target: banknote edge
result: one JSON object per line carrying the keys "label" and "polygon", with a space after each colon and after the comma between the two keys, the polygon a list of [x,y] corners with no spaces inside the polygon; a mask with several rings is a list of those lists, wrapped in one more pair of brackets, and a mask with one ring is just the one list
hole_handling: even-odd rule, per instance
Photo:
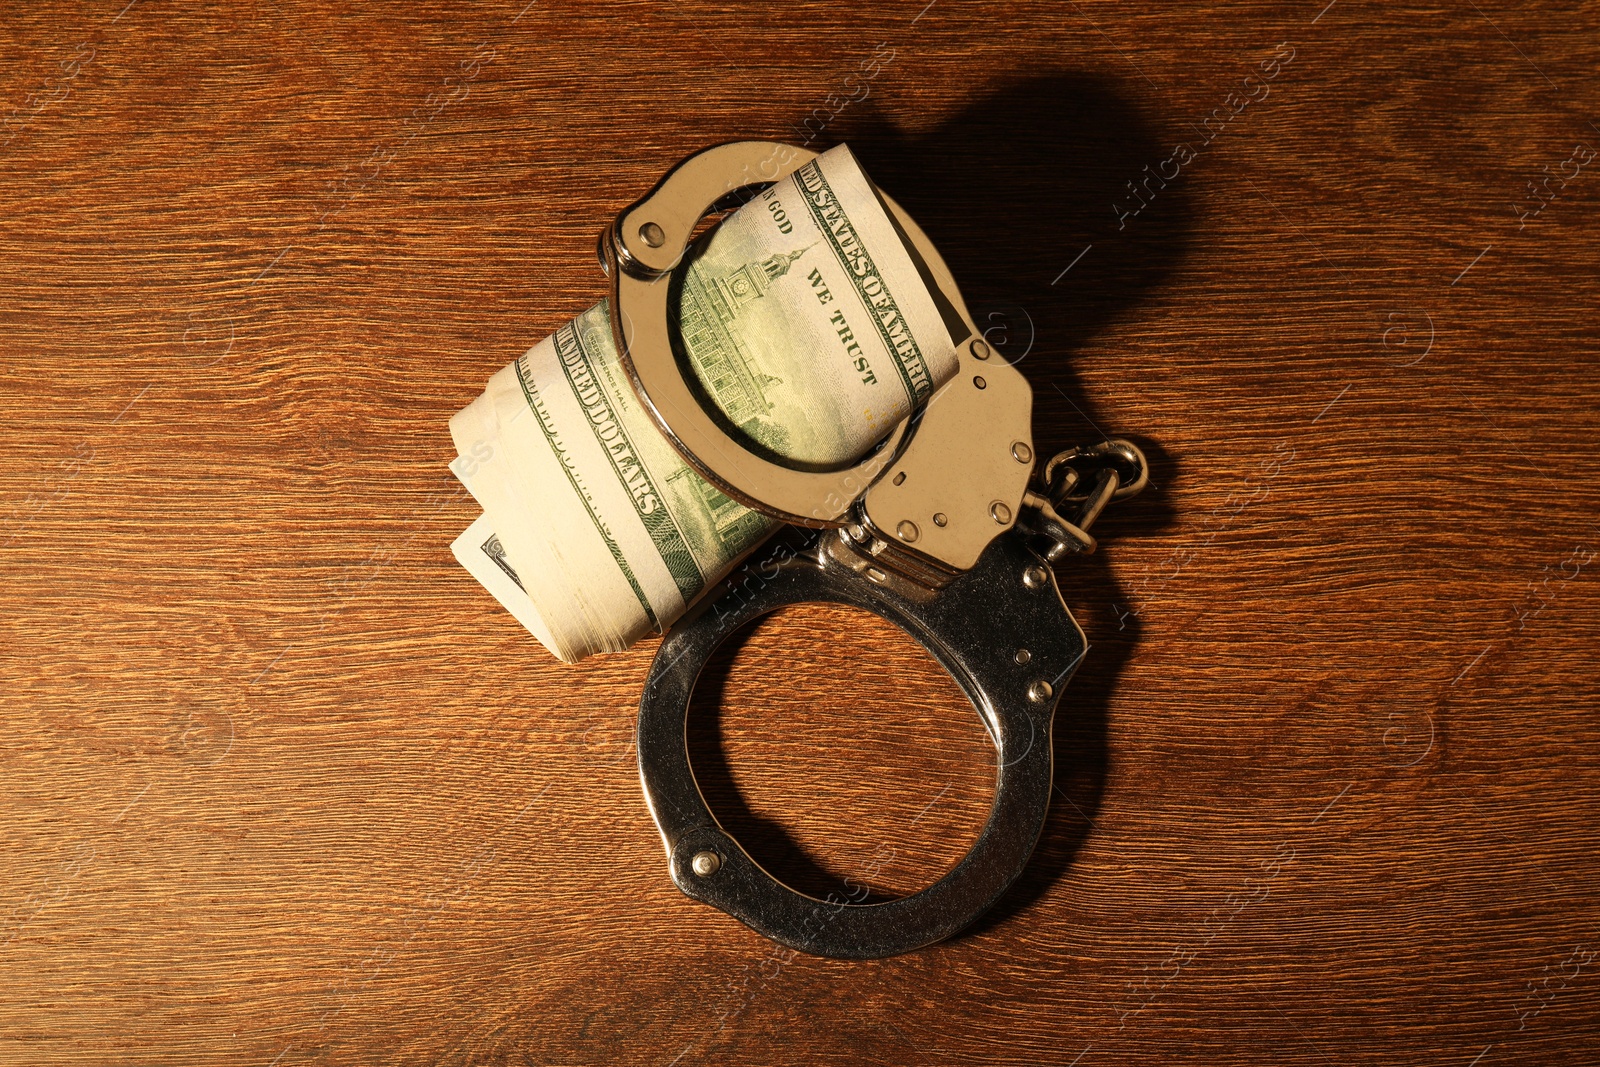
{"label": "banknote edge", "polygon": [[520,358],[515,362],[517,378],[526,400],[569,483],[583,505],[596,531],[601,537],[610,553],[653,627],[660,632],[662,627],[653,607],[609,530],[595,512],[593,504],[569,462],[570,455],[559,435],[550,424],[550,417],[536,386],[530,379],[524,360]]}

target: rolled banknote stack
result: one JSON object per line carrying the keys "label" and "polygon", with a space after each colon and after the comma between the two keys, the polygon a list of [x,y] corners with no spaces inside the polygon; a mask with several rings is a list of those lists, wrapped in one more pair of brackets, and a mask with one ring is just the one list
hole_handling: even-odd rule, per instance
{"label": "rolled banknote stack", "polygon": [[[554,655],[568,663],[598,652],[622,650],[653,631],[665,631],[691,603],[772,533],[777,521],[737,504],[690,468],[643,411],[617,355],[607,303],[603,300],[495,374],[482,395],[450,420],[458,456],[451,468],[484,510],[451,547],[464,567]],[[838,146],[762,192],[697,241],[676,272],[669,304],[682,358],[711,402],[755,450],[802,465],[843,464],[859,458],[956,371],[957,360],[949,331],[887,211],[846,146]]]}

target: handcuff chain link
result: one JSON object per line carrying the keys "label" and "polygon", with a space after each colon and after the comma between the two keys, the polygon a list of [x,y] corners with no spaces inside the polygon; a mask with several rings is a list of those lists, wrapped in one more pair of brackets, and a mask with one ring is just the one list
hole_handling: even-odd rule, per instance
{"label": "handcuff chain link", "polygon": [[1141,450],[1129,440],[1112,438],[1096,445],[1070,448],[1059,453],[1037,468],[1023,499],[1023,510],[1017,525],[1047,541],[1043,554],[1052,564],[1070,553],[1093,553],[1098,541],[1087,532],[1110,502],[1129,498],[1140,492],[1148,483],[1148,464]]}

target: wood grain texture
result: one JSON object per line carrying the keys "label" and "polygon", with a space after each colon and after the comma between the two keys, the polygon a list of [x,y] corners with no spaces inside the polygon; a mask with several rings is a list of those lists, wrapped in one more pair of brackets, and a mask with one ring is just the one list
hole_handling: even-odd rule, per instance
{"label": "wood grain texture", "polygon": [[[0,403],[6,737],[0,807],[0,1062],[8,1064],[1479,1064],[1600,1062],[1600,811],[1597,302],[1600,161],[1570,177],[1575,146],[1600,147],[1600,16],[1572,5],[1242,2],[1224,9],[1030,0],[734,5],[690,0],[391,7],[288,1],[113,3],[11,8],[0,23]],[[822,144],[846,140],[937,240],[994,340],[1031,376],[1041,449],[1129,434],[1149,448],[1157,487],[1101,523],[1102,552],[1059,569],[1092,648],[1057,717],[1058,801],[1030,872],[994,913],[955,942],[873,964],[794,958],[673,888],[631,761],[633,711],[655,644],[569,668],[554,662],[456,566],[446,546],[475,513],[449,479],[447,421],[497,368],[600,296],[596,232],[688,150],[744,135],[797,139],[808,117]],[[955,685],[892,626],[837,608],[803,607],[767,619],[720,660],[691,731],[708,795],[757,853],[802,887],[855,875],[892,894],[935,879],[972,841],[992,789],[992,753]]]}

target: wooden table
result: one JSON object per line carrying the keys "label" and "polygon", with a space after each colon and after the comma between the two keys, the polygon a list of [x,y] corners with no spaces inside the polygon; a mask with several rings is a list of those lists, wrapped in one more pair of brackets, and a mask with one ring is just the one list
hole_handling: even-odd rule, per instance
{"label": "wooden table", "polygon": [[[413,6],[113,2],[13,9],[4,19],[1,272],[5,706],[0,1061],[9,1064],[1473,1064],[1600,1063],[1600,977],[1597,477],[1597,18],[1592,9],[1342,3],[1207,8],[960,0],[891,4],[528,3]],[[446,546],[476,512],[448,475],[448,420],[498,367],[603,294],[592,251],[597,230],[688,150],[746,136],[848,143],[939,242],[993,340],[1032,378],[1041,448],[1130,435],[1152,456],[1155,487],[1101,522],[1102,551],[1058,570],[1092,647],[1057,716],[1058,798],[1030,871],[996,911],[955,942],[876,963],[791,955],[674,889],[637,783],[630,732],[655,642],[571,668],[554,662],[457,567]],[[865,614],[804,607],[767,619],[715,665],[690,737],[707,795],[759,860],[816,893],[850,876],[897,894],[936,879],[973,841],[993,791],[993,754],[965,698],[910,638]]]}

